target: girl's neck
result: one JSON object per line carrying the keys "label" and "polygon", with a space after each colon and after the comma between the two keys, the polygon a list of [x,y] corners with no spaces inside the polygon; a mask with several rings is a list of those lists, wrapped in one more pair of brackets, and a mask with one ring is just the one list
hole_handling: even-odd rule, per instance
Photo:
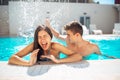
{"label": "girl's neck", "polygon": [[44,51],[44,55],[49,55],[50,53],[51,46],[49,49]]}

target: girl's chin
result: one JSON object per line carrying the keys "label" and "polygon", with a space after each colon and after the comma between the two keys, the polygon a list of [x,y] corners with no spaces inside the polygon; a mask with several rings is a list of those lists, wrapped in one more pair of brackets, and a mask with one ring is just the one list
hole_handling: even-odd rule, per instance
{"label": "girl's chin", "polygon": [[43,50],[48,50],[48,48],[43,48]]}

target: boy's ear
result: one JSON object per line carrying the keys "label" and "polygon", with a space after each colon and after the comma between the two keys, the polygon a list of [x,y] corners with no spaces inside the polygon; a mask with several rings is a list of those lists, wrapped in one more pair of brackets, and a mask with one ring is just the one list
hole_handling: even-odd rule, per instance
{"label": "boy's ear", "polygon": [[78,33],[76,33],[77,38],[79,36],[81,35]]}

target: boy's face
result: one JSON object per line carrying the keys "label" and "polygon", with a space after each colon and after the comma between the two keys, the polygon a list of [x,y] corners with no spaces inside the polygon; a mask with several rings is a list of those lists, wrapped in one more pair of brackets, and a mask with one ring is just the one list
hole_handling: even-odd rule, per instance
{"label": "boy's face", "polygon": [[67,36],[67,40],[71,43],[75,43],[77,38],[76,34],[72,34],[74,33],[70,30],[66,30]]}

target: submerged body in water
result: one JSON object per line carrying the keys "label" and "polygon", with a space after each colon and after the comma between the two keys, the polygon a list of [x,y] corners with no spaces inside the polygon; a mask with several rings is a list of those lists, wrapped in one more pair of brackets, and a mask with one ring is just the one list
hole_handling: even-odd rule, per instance
{"label": "submerged body in water", "polygon": [[[27,38],[21,37],[1,37],[0,40],[1,44],[0,45],[0,61],[8,61],[11,55],[12,55],[23,48],[30,43],[33,42],[33,38],[25,39]],[[94,39],[91,39],[91,37],[85,38],[87,40],[93,43],[98,45],[102,54],[102,55],[106,55],[113,56],[117,58],[120,58],[120,53],[119,55],[120,51],[120,45],[118,45],[120,41],[120,37],[114,36],[116,37],[111,36],[107,36],[105,37],[101,35],[100,37],[96,37],[96,39],[94,36]],[[93,53],[93,54],[88,55],[88,57],[83,59],[87,60],[98,60],[111,59],[111,58],[103,56],[100,55],[100,56]],[[62,40],[56,39],[58,38],[53,37],[52,41],[59,43],[65,46],[66,46],[66,42]],[[60,53],[59,57],[62,58],[66,57],[66,55],[65,55],[61,53]],[[25,60],[29,60],[30,56],[31,55],[28,55],[24,57]],[[102,37],[103,39],[100,38]],[[9,43],[9,47],[8,45]]]}

